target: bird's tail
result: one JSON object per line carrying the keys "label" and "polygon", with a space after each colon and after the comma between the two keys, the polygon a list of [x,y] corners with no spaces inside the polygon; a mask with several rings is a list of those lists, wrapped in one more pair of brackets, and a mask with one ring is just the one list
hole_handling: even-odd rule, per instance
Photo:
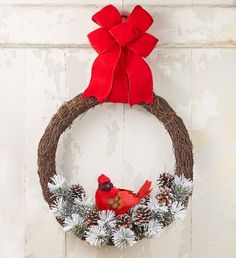
{"label": "bird's tail", "polygon": [[151,188],[151,181],[146,180],[144,184],[142,185],[137,194],[137,196],[139,199],[143,199],[144,198],[148,195],[149,195],[152,189]]}

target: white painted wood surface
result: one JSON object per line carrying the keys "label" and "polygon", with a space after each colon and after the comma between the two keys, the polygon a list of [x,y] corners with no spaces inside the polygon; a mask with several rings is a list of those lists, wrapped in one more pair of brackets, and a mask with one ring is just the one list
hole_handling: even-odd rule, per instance
{"label": "white painted wood surface", "polygon": [[[92,6],[74,6],[65,8],[60,6],[34,6],[30,5],[17,7],[2,7],[0,10],[1,21],[0,26],[0,44],[8,46],[25,46],[29,44],[42,47],[45,46],[71,47],[88,46],[87,34],[97,26],[89,19],[98,9],[98,7]],[[146,9],[151,12],[155,21],[149,32],[156,34],[160,40],[160,46],[195,46],[200,44],[208,46],[217,45],[221,46],[226,45],[231,46],[236,44],[236,32],[235,28],[236,20],[236,8],[215,7],[183,6],[179,8],[170,6],[160,7],[147,6]],[[124,9],[124,12],[128,12],[132,8],[118,5],[119,9]]]}
{"label": "white painted wood surface", "polygon": [[[160,39],[159,48],[156,48],[147,60],[153,70],[155,91],[169,102],[184,120],[193,141],[195,158],[195,185],[193,197],[188,209],[188,215],[183,222],[173,224],[157,239],[142,241],[133,248],[122,251],[111,248],[93,248],[69,234],[65,234],[54,219],[42,197],[37,174],[37,145],[42,134],[51,117],[62,103],[85,89],[89,79],[91,66],[96,54],[89,46],[86,36],[95,26],[90,19],[93,13],[100,9],[103,4],[112,3],[127,13],[137,2],[133,0],[88,0],[0,0],[0,113],[1,117],[0,152],[1,156],[0,169],[0,226],[0,258],[85,258],[127,257],[195,258],[236,258],[236,164],[235,104],[236,90],[236,12],[234,0],[167,0],[139,0],[155,18],[155,24],[150,31]],[[109,174],[118,186],[136,189],[147,178],[155,180],[157,174],[163,171],[173,171],[174,159],[170,140],[162,125],[153,117],[139,107],[130,108],[126,105],[104,104],[87,113],[73,124],[72,128],[61,137],[57,155],[57,166],[58,172],[65,175],[70,182],[81,182],[92,196],[96,188],[96,177],[101,171]]]}

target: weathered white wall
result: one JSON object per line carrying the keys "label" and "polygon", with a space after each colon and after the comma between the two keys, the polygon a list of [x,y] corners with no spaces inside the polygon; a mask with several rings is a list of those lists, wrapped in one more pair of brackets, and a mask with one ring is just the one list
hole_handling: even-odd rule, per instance
{"label": "weathered white wall", "polygon": [[[96,0],[0,0],[0,158],[0,258],[85,258],[119,258],[159,257],[164,258],[236,258],[236,132],[235,105],[236,90],[236,0],[230,0]],[[111,2],[124,11],[129,11],[137,2],[147,8],[154,17],[155,23],[150,31],[160,39],[159,46],[147,60],[153,71],[156,92],[167,100],[185,121],[194,144],[195,162],[195,188],[186,219],[182,222],[171,225],[159,239],[142,241],[132,248],[122,251],[111,248],[93,248],[69,234],[65,234],[54,219],[42,197],[37,174],[37,146],[40,138],[52,115],[62,103],[85,89],[89,79],[91,66],[96,54],[89,46],[86,36],[95,26],[89,18],[104,5]],[[90,194],[94,194],[96,187],[96,177],[100,171],[107,172],[118,186],[136,189],[147,178],[155,179],[157,174],[163,170],[172,171],[174,166],[174,159],[170,140],[162,125],[153,117],[139,107],[131,109],[126,105],[105,104],[90,111],[73,125],[71,129],[61,139],[57,157],[58,171],[66,176],[70,182],[81,182]]]}

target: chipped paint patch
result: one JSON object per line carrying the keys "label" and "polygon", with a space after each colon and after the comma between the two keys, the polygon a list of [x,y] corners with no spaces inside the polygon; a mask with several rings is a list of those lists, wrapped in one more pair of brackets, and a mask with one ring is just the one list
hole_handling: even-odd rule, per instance
{"label": "chipped paint patch", "polygon": [[195,100],[193,103],[193,110],[194,114],[192,124],[192,129],[195,130],[199,130],[204,128],[210,118],[217,115],[217,98],[213,93],[208,90],[207,90],[203,92],[202,95],[199,100]]}

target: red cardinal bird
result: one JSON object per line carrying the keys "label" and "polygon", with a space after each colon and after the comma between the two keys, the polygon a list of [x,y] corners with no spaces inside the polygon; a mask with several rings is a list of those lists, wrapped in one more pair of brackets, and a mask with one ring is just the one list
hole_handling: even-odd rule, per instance
{"label": "red cardinal bird", "polygon": [[136,194],[129,190],[121,189],[114,187],[109,178],[103,174],[98,177],[98,188],[96,192],[96,205],[99,210],[111,210],[115,212],[117,214],[122,214],[126,212],[141,201],[141,199],[145,198],[151,191],[150,186],[151,188],[151,181],[146,180],[145,182],[139,190],[137,194]]}

